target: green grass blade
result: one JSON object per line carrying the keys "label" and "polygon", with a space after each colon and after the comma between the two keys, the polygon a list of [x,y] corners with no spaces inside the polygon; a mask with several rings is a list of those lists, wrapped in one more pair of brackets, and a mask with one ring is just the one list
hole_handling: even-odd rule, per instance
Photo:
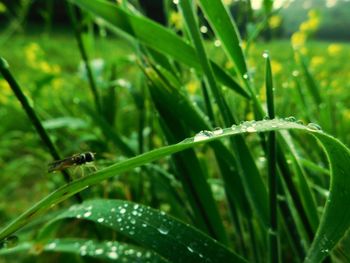
{"label": "green grass blade", "polygon": [[320,93],[319,88],[307,65],[304,57],[300,54],[299,53],[300,59],[300,65],[305,79],[306,85],[313,100],[316,106],[319,106],[322,102],[321,94]]}
{"label": "green grass blade", "polygon": [[81,205],[74,206],[64,212],[50,223],[53,223],[60,219],[71,218],[81,218],[92,221],[96,223],[119,232],[148,249],[152,250],[171,262],[198,262],[204,260],[208,260],[211,262],[246,262],[245,260],[219,243],[190,226],[158,210],[138,204],[122,200],[106,200],[98,199],[85,202]]}
{"label": "green grass blade", "polygon": [[25,252],[30,254],[34,251],[39,254],[43,252],[58,253],[67,253],[76,254],[85,257],[103,260],[117,260],[121,262],[136,262],[140,261],[155,262],[169,262],[153,252],[145,250],[141,248],[128,244],[115,241],[98,241],[87,239],[89,240],[73,238],[65,238],[63,239],[54,239],[45,241],[45,243],[39,242],[24,242],[13,248],[0,251],[0,256],[14,255]]}
{"label": "green grass blade", "polygon": [[[170,57],[184,64],[201,72],[201,66],[195,51],[193,47],[188,44],[172,31],[146,18],[139,15],[132,14],[113,4],[99,0],[94,1],[72,0],[70,1],[84,9],[91,12],[95,15],[100,17],[105,20],[108,24],[132,37],[136,39],[141,43]],[[215,72],[217,72],[216,77],[219,81],[233,89],[238,93],[247,98],[249,97],[248,93],[240,86],[226,73],[217,65]],[[224,80],[220,80],[223,76]]]}
{"label": "green grass blade", "polygon": [[327,155],[330,166],[331,174],[331,183],[329,191],[330,193],[325,206],[316,235],[308,252],[304,263],[311,263],[322,262],[349,228],[350,226],[350,212],[348,208],[348,200],[350,200],[350,193],[349,189],[350,181],[349,173],[350,169],[350,150],[344,144],[330,136],[320,133],[315,133],[315,135],[321,143]]}
{"label": "green grass blade", "polygon": [[[269,230],[268,234],[269,244],[269,262],[273,263],[275,262],[279,262],[280,252],[278,234],[278,214],[277,210],[278,206],[277,197],[277,167],[276,144],[276,135],[274,131],[268,133],[267,149],[268,171],[269,199],[269,207],[270,211]],[[266,60],[265,73],[265,81],[267,104],[268,116],[271,120],[275,117],[273,84],[271,67],[269,54],[265,50],[264,56]]]}

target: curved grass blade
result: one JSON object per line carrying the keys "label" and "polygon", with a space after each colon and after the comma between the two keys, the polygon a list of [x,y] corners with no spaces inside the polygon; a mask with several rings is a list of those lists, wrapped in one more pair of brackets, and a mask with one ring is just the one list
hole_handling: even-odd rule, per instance
{"label": "curved grass blade", "polygon": [[304,262],[321,262],[329,253],[349,228],[350,224],[350,210],[346,209],[350,198],[350,192],[348,187],[350,184],[350,177],[347,172],[350,171],[350,150],[338,140],[331,136],[321,132],[313,125],[305,126],[297,123],[279,119],[274,120],[267,120],[257,121],[253,123],[249,122],[244,123],[233,128],[227,128],[219,135],[215,135],[208,132],[209,136],[198,135],[193,138],[189,138],[179,143],[154,150],[117,163],[90,175],[72,182],[61,187],[37,203],[5,227],[0,232],[0,240],[4,239],[20,229],[45,212],[53,206],[65,200],[92,185],[97,184],[104,180],[115,176],[121,173],[135,168],[167,156],[206,142],[211,142],[226,137],[245,133],[275,131],[287,129],[300,130],[314,135],[322,144],[327,155],[331,169],[331,181],[330,194],[325,207],[315,238]]}
{"label": "curved grass blade", "polygon": [[213,239],[187,224],[181,222],[163,212],[138,204],[122,200],[112,200],[98,199],[85,202],[81,205],[75,205],[64,212],[51,222],[51,224],[61,219],[70,218],[78,218],[91,221],[117,231],[146,248],[155,252],[171,262],[199,262],[203,261],[216,262],[246,262],[244,259],[229,250]]}
{"label": "curved grass blade", "polygon": [[105,241],[101,242],[89,239],[90,240],[70,238],[63,239],[57,239],[49,240],[44,243],[40,242],[25,242],[13,248],[2,250],[0,252],[1,256],[11,255],[25,252],[33,254],[39,254],[43,252],[62,253],[70,253],[79,255],[85,257],[113,261],[118,260],[118,262],[160,262],[164,263],[169,261],[167,261],[152,251],[148,251],[138,247],[128,244],[115,241]]}
{"label": "curved grass blade", "polygon": [[[193,47],[188,44],[172,31],[144,17],[127,12],[114,4],[99,0],[94,1],[72,0],[70,1],[84,9],[105,20],[111,26],[136,39],[141,43],[153,49],[171,57],[176,60],[183,63],[189,67],[194,68],[199,72],[201,72],[201,66],[195,51]],[[249,98],[249,94],[222,69],[218,66],[213,66],[215,69],[216,77],[218,80],[246,98]]]}

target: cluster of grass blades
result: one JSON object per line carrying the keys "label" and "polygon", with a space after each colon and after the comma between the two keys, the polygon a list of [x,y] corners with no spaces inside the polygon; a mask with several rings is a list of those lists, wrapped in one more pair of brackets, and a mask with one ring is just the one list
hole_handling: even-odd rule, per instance
{"label": "cluster of grass blades", "polygon": [[[105,142],[120,151],[125,158],[79,179],[72,180],[65,172],[66,184],[54,191],[0,229],[1,255],[8,257],[20,255],[46,258],[55,255],[60,260],[76,260],[76,256],[127,262],[319,262],[337,257],[346,258],[338,244],[350,226],[350,212],[347,208],[350,162],[350,150],[337,139],[325,133],[314,123],[304,124],[293,117],[275,118],[274,88],[269,55],[266,51],[265,83],[267,103],[267,113],[255,93],[238,32],[234,22],[221,1],[198,0],[199,7],[205,15],[228,60],[234,65],[234,71],[228,71],[210,57],[202,36],[194,2],[189,0],[180,0],[177,6],[184,22],[183,37],[141,15],[125,1],[120,6],[101,0],[91,1],[71,0],[67,5],[82,58],[85,63],[91,93],[95,108],[83,101],[78,105],[100,130]],[[132,144],[115,128],[114,117],[105,110],[115,107],[115,90],[109,87],[104,100],[101,95],[84,44],[76,14],[77,6],[80,12],[89,12],[96,22],[123,37],[134,47],[140,71],[141,84],[130,92],[135,103],[134,108],[139,117],[137,138]],[[133,202],[115,199],[118,194],[106,198],[99,192],[93,192],[100,186],[113,188],[117,179],[138,169],[151,186],[147,197],[141,198],[141,194],[129,194]],[[61,158],[34,109],[27,100],[5,60],[0,59],[0,73],[9,84],[45,145],[54,159]],[[321,102],[318,88],[305,63],[301,60],[301,67],[307,78],[306,84],[316,110]],[[194,95],[184,88],[188,75],[196,79],[202,89]],[[254,114],[256,121],[242,121],[242,115],[235,103],[247,106]],[[316,157],[320,162],[325,155],[330,168],[321,170],[309,159]],[[309,170],[322,176],[331,176],[328,189],[328,178],[314,178],[308,175]],[[67,205],[66,199],[76,196],[79,204]],[[154,137],[163,139],[168,146],[158,146]],[[167,208],[169,214],[150,207]],[[147,139],[144,133],[147,128],[151,130]],[[259,162],[259,158],[267,158],[266,164]],[[134,185],[133,191],[145,194]],[[213,184],[211,179],[216,179],[220,184]],[[192,103],[195,98],[199,104]]]}

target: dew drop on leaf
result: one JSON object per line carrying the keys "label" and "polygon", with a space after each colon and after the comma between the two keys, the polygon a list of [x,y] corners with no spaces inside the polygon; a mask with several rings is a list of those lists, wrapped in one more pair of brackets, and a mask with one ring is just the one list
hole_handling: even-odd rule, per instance
{"label": "dew drop on leaf", "polygon": [[157,229],[158,231],[158,232],[164,235],[167,235],[169,232],[169,228],[168,230],[165,226],[161,226]]}
{"label": "dew drop on leaf", "polygon": [[213,132],[204,130],[205,131],[200,131],[200,132],[196,134],[193,140],[194,140],[194,142],[202,141],[208,139],[213,136]]}
{"label": "dew drop on leaf", "polygon": [[213,134],[215,135],[219,135],[223,134],[223,129],[220,127],[216,127],[215,129],[214,127]]}
{"label": "dew drop on leaf", "polygon": [[317,124],[313,123],[309,123],[307,126],[307,129],[311,131],[322,131],[322,128]]}

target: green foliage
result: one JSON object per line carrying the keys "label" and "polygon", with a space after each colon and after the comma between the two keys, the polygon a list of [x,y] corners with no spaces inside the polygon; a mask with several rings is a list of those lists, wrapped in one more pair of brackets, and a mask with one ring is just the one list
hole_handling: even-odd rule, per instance
{"label": "green foliage", "polygon": [[[221,1],[200,0],[197,7],[194,1],[182,0],[178,5],[167,3],[169,28],[156,23],[140,13],[136,2],[117,4],[101,0],[92,1],[72,0],[69,5],[78,48],[71,35],[57,36],[58,44],[46,37],[39,46],[36,39],[14,37],[13,43],[6,44],[1,55],[9,61],[10,67],[0,60],[0,116],[3,121],[0,130],[0,160],[3,189],[0,193],[5,202],[0,205],[0,217],[3,224],[0,230],[0,255],[10,262],[14,258],[23,261],[61,261],[78,262],[85,260],[140,262],[263,262],[313,262],[345,260],[348,249],[342,247],[350,239],[345,234],[350,225],[350,212],[347,208],[349,177],[350,152],[346,146],[350,141],[349,111],[346,106],[350,97],[346,90],[349,70],[338,62],[349,54],[349,46],[310,42],[296,51],[285,41],[269,43],[250,42],[246,49],[233,19]],[[73,169],[64,170],[72,181],[65,183],[59,173],[47,174],[46,162],[86,151],[95,152],[97,168],[83,167],[80,173]],[[197,14],[198,9],[205,15],[214,37],[205,34]],[[264,1],[266,15],[272,11],[271,1]],[[255,25],[258,34],[264,23]],[[81,19],[75,19],[78,9]],[[302,121],[315,122],[304,125]]]}

